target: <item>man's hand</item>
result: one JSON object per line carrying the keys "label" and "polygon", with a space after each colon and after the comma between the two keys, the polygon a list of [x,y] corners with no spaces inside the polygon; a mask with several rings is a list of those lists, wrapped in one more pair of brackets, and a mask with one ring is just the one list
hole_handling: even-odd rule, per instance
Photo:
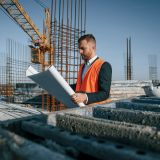
{"label": "man's hand", "polygon": [[87,99],[87,95],[84,93],[76,93],[72,95],[71,98],[73,102],[78,104],[79,103],[84,102],[82,103],[86,103]]}

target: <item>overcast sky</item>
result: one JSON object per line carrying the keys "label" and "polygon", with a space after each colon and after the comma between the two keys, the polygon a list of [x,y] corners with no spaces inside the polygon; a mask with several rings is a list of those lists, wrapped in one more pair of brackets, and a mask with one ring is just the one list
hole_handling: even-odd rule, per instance
{"label": "overcast sky", "polygon": [[[149,77],[149,67],[148,56],[152,54],[157,55],[157,59],[158,75],[160,79],[160,28],[160,0],[87,0],[87,14],[86,33],[91,33],[95,35],[97,42],[97,55],[103,58],[107,61],[111,63],[113,70],[113,80],[124,80],[124,59],[126,52],[126,38],[131,37],[132,45],[133,69],[133,76],[135,80],[147,80]],[[10,38],[27,45],[29,38],[23,31],[19,26],[12,21],[0,10],[0,53],[5,51],[5,42],[7,38]],[[43,9],[32,0],[19,0],[23,7],[33,20],[39,29],[42,27]],[[49,2],[50,0],[46,1]]]}

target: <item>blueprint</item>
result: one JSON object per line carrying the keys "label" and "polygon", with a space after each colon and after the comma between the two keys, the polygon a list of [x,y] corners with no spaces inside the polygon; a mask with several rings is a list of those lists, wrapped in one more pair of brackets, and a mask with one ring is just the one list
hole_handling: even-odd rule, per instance
{"label": "blueprint", "polygon": [[80,107],[85,106],[84,103],[75,104],[71,99],[71,94],[72,96],[75,92],[73,90],[65,80],[60,74],[54,66],[52,65],[46,70],[42,72],[37,72],[31,65],[26,71],[26,76],[28,77],[36,83],[40,85],[40,87],[44,89],[50,94],[55,97],[56,97],[56,99],[60,101],[64,104],[69,108]]}

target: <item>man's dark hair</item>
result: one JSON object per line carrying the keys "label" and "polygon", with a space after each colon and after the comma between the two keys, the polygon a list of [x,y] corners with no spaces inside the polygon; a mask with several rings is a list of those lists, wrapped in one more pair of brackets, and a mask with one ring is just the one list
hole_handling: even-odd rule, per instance
{"label": "man's dark hair", "polygon": [[86,40],[88,43],[88,41],[92,41],[96,43],[96,41],[95,37],[91,34],[88,34],[81,36],[78,41],[79,44],[82,40]]}

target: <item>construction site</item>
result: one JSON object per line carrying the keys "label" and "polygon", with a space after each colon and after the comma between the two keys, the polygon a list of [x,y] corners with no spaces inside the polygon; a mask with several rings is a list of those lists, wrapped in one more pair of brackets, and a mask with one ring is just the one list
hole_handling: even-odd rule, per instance
{"label": "construction site", "polygon": [[43,32],[41,33],[26,11],[18,0],[0,0],[0,12],[3,12],[7,18],[16,23],[28,37],[30,41],[26,46],[12,39],[6,39],[6,51],[1,53],[0,68],[0,159],[5,160],[33,160],[37,159],[42,160],[75,160],[73,159],[83,160],[160,160],[160,108],[160,83],[157,79],[156,57],[152,55],[150,58],[149,65],[150,80],[133,80],[133,68],[131,44],[131,37],[126,39],[126,54],[124,67],[125,73],[125,81],[112,81],[110,95],[111,102],[103,104],[73,108],[65,105],[33,81],[26,76],[26,69],[31,65],[39,72],[45,71],[49,66],[54,65],[58,72],[61,74],[68,84],[76,84],[79,67],[82,62],[78,47],[78,39],[86,33],[87,24],[86,20],[87,12],[87,0],[52,0],[50,5],[46,6],[44,2],[40,0],[34,0],[44,8]]}

